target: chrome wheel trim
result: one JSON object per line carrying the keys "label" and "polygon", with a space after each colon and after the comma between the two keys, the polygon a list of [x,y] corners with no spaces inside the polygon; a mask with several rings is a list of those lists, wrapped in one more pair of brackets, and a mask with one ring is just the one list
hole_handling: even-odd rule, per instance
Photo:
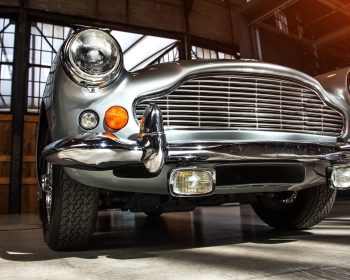
{"label": "chrome wheel trim", "polygon": [[41,177],[41,181],[42,193],[46,195],[41,197],[44,198],[44,199],[46,211],[47,222],[50,222],[51,218],[52,204],[52,174],[53,170],[52,165],[50,162],[46,162],[46,173]]}
{"label": "chrome wheel trim", "polygon": [[294,192],[287,198],[281,200],[281,202],[287,204],[291,204],[296,200],[297,196],[297,192],[296,191]]}

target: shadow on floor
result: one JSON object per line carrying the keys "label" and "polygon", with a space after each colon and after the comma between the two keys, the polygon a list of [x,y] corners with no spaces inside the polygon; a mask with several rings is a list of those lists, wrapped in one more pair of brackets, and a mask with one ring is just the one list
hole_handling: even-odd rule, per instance
{"label": "shadow on floor", "polygon": [[[261,279],[261,275],[274,275],[278,279],[350,279],[350,267],[346,261],[350,256],[349,248],[350,242],[350,202],[342,202],[337,204],[329,217],[319,225],[308,231],[278,231],[262,223],[248,205],[200,208],[192,212],[166,214],[158,218],[148,218],[144,214],[122,213],[118,211],[100,212],[96,230],[91,244],[85,250],[68,252],[56,252],[49,249],[42,240],[42,234],[37,217],[18,217],[21,222],[13,225],[13,230],[7,227],[3,232],[0,227],[0,261],[23,263],[31,266],[38,261],[57,260],[64,259],[69,261],[64,263],[69,270],[72,262],[94,272],[94,265],[102,266],[104,272],[110,265],[123,269],[127,275],[145,276],[144,271],[129,271],[128,267],[141,264],[147,267],[159,267],[159,271],[173,275],[178,271],[193,271],[190,267],[196,267],[200,270],[213,269],[235,279],[237,272],[241,275],[260,275],[253,279]],[[151,272],[158,273],[156,269]]]}
{"label": "shadow on floor", "polygon": [[106,255],[118,259],[126,259],[141,258],[153,256],[155,251],[175,250],[239,244],[248,242],[260,244],[278,244],[292,242],[313,235],[309,232],[281,231],[272,229],[258,220],[247,206],[240,207],[236,206],[222,206],[224,207],[201,208],[197,209],[193,212],[175,213],[166,214],[156,218],[149,218],[143,214],[124,213],[117,211],[100,213],[97,224],[96,231],[90,245],[85,250],[70,252],[55,252],[46,247],[42,239],[41,229],[14,230],[10,235],[14,238],[6,241],[0,237],[0,258],[15,261],[36,261],[67,257],[96,258],[101,255]]}

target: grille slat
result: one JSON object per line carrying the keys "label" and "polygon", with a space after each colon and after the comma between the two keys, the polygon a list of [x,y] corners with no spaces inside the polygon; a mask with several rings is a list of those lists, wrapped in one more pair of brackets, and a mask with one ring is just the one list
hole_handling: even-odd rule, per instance
{"label": "grille slat", "polygon": [[[229,109],[232,115],[233,112],[237,112],[240,114],[247,112],[251,112],[253,108],[255,111],[255,104],[247,104],[251,106],[254,105],[254,107],[244,107],[230,106],[230,108],[225,111],[217,111],[223,108],[220,106],[213,106],[208,103],[207,105],[201,105],[201,112],[209,112],[202,109],[209,109],[216,110],[215,114],[222,113],[227,113]],[[335,119],[333,120],[338,120],[342,121],[343,119],[341,115],[334,115],[332,110],[327,108],[321,109],[323,108],[303,108],[308,110],[308,114],[320,116],[320,115],[330,117]],[[176,108],[189,108],[193,109],[193,105],[183,104],[171,104],[171,108],[175,109],[169,111],[171,112],[187,111],[185,110],[179,110]],[[269,110],[272,111],[280,112],[280,105],[273,104],[269,104],[265,103],[266,106],[270,106],[270,108],[264,107],[259,107],[259,111]],[[289,113],[291,112],[295,114],[301,114],[304,112],[294,111],[301,108],[299,103],[298,106],[284,106],[284,108],[289,108],[284,110],[284,112]],[[146,108],[148,104],[139,104],[136,111],[138,116],[141,116],[143,112]],[[163,104],[158,104],[163,113],[168,110],[167,105]],[[208,111],[212,113],[214,111]],[[193,113],[193,110],[190,111]],[[288,109],[295,109],[291,110]],[[241,105],[243,104],[238,104]]]}
{"label": "grille slat", "polygon": [[[170,110],[162,109],[162,114],[166,113],[174,115],[174,113],[181,113],[184,115],[189,113],[193,113],[193,111],[187,110]],[[273,115],[279,115],[279,113],[277,112],[272,112],[269,114],[263,113],[259,113],[258,112],[259,116],[263,116],[267,117]],[[291,113],[287,115],[286,113],[285,118],[287,119],[292,118],[297,119],[301,116],[299,115],[295,116],[290,114],[295,112],[290,111]],[[335,120],[329,115],[325,115],[330,117],[323,117],[323,119],[331,122]],[[318,116],[314,116],[314,117],[309,116],[308,119],[309,120],[319,121],[319,117]],[[228,112],[216,112],[217,117],[218,116],[226,116]],[[207,114],[212,114],[212,111],[208,111],[202,110],[201,112],[205,117],[206,115]],[[256,114],[252,112],[245,112],[245,115],[250,116],[255,116]],[[241,115],[241,113],[235,112],[230,112],[230,116]],[[138,110],[136,115],[140,115],[142,114],[144,110]],[[335,119],[341,122],[342,122],[342,118],[340,118]],[[193,115],[186,115],[189,116],[193,117]]]}
{"label": "grille slat", "polygon": [[[227,88],[228,83],[230,87],[234,88],[238,88],[242,87],[247,89],[250,88],[254,88],[258,82],[233,81],[210,81],[196,80],[196,83],[192,83],[190,82],[181,86],[181,88],[185,89],[189,88],[198,87],[199,84],[201,87],[216,88],[216,87],[223,88]],[[259,82],[259,85],[260,89],[268,88],[269,89],[283,89],[284,91],[288,91],[295,92],[296,90],[300,92],[307,91],[313,92],[312,91],[312,90],[306,88],[301,90],[300,86],[296,85],[287,85],[281,84],[265,83]],[[239,85],[237,86],[234,85]]]}
{"label": "grille slat", "polygon": [[[280,92],[281,89],[285,92],[287,92],[303,94],[305,92],[299,91],[295,92],[295,90],[301,90],[293,87],[287,87],[283,86],[283,87],[276,85],[258,85],[260,86],[259,90],[262,91],[266,90],[271,91],[275,91]],[[257,85],[253,83],[247,83],[241,84],[237,82],[238,83],[231,83],[229,87],[232,89],[241,90],[246,90],[253,89]],[[215,89],[227,89],[228,85],[216,84],[200,84],[200,88],[212,89],[216,91]],[[186,90],[191,89],[195,89],[199,87],[199,84],[188,84],[190,85],[183,86],[182,89]],[[241,86],[234,86],[234,84],[238,84]]]}
{"label": "grille slat", "polygon": [[[242,117],[240,118],[248,120],[253,118],[251,117],[255,117],[258,116],[260,121],[263,121],[262,117],[263,118],[267,120],[281,122],[279,121],[281,120],[268,118],[269,117],[278,114],[255,113],[245,112],[245,116],[248,116],[246,117]],[[189,114],[187,114],[193,112],[184,110],[180,111],[174,111],[162,110],[162,111],[164,115],[164,112],[172,115],[172,117],[181,118],[191,118],[194,116]],[[204,114],[200,117],[203,118],[227,119],[227,112],[219,112],[215,115],[217,116],[208,115],[213,112],[207,111],[200,111]],[[292,115],[288,114],[290,115],[285,115],[285,121],[291,119],[298,120],[299,124],[300,122],[300,115]],[[310,123],[314,122],[318,124],[319,122],[319,118],[317,117],[306,117],[308,118],[303,121],[309,123]],[[239,116],[239,113],[235,112],[231,112],[230,115],[230,120],[232,119],[236,119],[238,118],[234,116]],[[334,119],[328,118],[323,118],[323,119],[331,122]],[[333,126],[337,127],[340,125],[336,124],[328,124],[328,125],[333,127]],[[181,115],[177,114],[181,112]]]}
{"label": "grille slat", "polygon": [[[201,96],[201,100],[196,100],[194,99],[199,97],[195,95],[181,95],[171,94],[168,98],[168,100],[176,101],[177,97],[181,99],[177,101],[180,101],[184,98],[192,100],[198,102],[208,101],[209,102],[213,102],[212,98],[213,99],[226,100],[235,101],[240,100],[244,101],[248,96],[248,98],[253,95],[251,94],[246,94],[246,98],[243,97],[244,94],[240,93],[241,96],[232,96],[228,97],[218,96]],[[276,95],[264,94],[264,96],[262,97],[258,97],[258,100],[262,100],[267,99],[270,101],[270,98],[272,102],[280,102],[280,100],[276,100]],[[287,96],[284,96],[284,100],[281,102],[292,102],[294,101],[299,104],[300,100],[300,98]],[[317,102],[321,105],[323,105],[324,104],[320,101],[316,99],[306,98],[304,98],[304,102],[308,102],[312,101],[313,102]],[[216,92],[212,92],[213,95]],[[255,92],[254,94],[254,99],[255,97]]]}
{"label": "grille slat", "polygon": [[[290,124],[300,124],[313,125],[317,126],[319,124],[319,120],[304,120],[304,122],[301,122],[298,120],[287,118],[286,117],[283,121],[286,127]],[[207,119],[215,119],[215,121],[226,122],[227,122],[227,117],[219,116],[206,116],[202,115],[201,118],[201,122],[208,122]],[[259,121],[263,122],[264,123],[277,123],[281,124],[279,119],[266,118],[262,116],[259,116]],[[230,123],[232,119],[233,120],[243,120],[249,122],[254,122],[256,121],[256,117],[230,117]],[[171,116],[178,119],[178,120],[182,119],[186,119],[193,118],[193,115],[186,115],[183,114],[179,115],[173,115]],[[331,127],[338,128],[338,124],[328,124],[328,127]]]}
{"label": "grille slat", "polygon": [[186,81],[171,93],[161,97],[141,101],[135,108],[136,115],[139,119],[149,103],[156,103],[162,111],[165,128],[202,129],[253,130],[295,132],[324,135],[339,136],[343,130],[344,121],[341,114],[324,103],[315,90],[297,82],[275,77],[258,77],[251,75],[234,75],[222,74],[190,79]]}
{"label": "grille slat", "polygon": [[[253,88],[237,87],[232,87],[231,85],[230,90],[240,91],[241,96],[242,95],[255,94],[257,90]],[[300,97],[303,96],[306,98],[308,97],[317,99],[314,94],[306,92],[302,93],[303,92],[282,91],[284,92],[284,94]],[[205,87],[201,87],[201,93],[204,94],[211,94],[214,92],[217,94],[222,94],[224,95],[228,93],[228,91],[220,90],[214,90],[202,89]],[[180,93],[197,93],[198,91],[199,90],[193,89],[186,89],[180,88],[175,92]],[[280,90],[268,89],[261,89],[261,88],[257,91],[262,94],[266,92],[269,93],[280,93]]]}

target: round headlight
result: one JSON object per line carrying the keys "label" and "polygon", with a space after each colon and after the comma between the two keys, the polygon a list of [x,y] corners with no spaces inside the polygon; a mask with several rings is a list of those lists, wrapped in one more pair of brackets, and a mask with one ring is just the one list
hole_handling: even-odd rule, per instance
{"label": "round headlight", "polygon": [[117,75],[120,71],[122,62],[121,48],[115,39],[109,34],[101,30],[93,29],[87,29],[76,33],[69,39],[65,46],[63,55],[64,67],[72,79],[79,84],[85,86],[98,86],[103,87],[109,84]]}

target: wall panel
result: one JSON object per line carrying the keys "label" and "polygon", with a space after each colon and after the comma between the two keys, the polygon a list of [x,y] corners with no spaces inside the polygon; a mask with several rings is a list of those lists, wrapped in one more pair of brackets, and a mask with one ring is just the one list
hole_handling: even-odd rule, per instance
{"label": "wall panel", "polygon": [[229,6],[219,3],[207,1],[194,0],[192,9],[190,15],[190,29],[192,35],[224,43],[233,45],[234,40],[233,35],[233,24],[230,12],[232,12]]}
{"label": "wall panel", "polygon": [[8,199],[9,191],[10,173],[11,151],[11,142],[12,134],[11,136],[12,126],[12,115],[8,114],[0,114],[0,173],[0,214],[4,214],[8,213]]}
{"label": "wall panel", "polygon": [[271,32],[270,30],[260,29],[260,40],[262,56],[263,61],[277,64],[293,68],[299,70],[312,76],[317,74],[319,69],[317,67],[317,60],[313,55],[312,48],[301,41],[294,40],[282,33],[278,32]]}
{"label": "wall panel", "polygon": [[37,201],[38,197],[38,188],[36,174],[36,168],[35,164],[36,156],[36,141],[38,124],[39,120],[39,116],[35,115],[26,115],[24,118],[24,124],[23,151],[22,174],[21,206],[21,213],[38,213],[38,205]]}

